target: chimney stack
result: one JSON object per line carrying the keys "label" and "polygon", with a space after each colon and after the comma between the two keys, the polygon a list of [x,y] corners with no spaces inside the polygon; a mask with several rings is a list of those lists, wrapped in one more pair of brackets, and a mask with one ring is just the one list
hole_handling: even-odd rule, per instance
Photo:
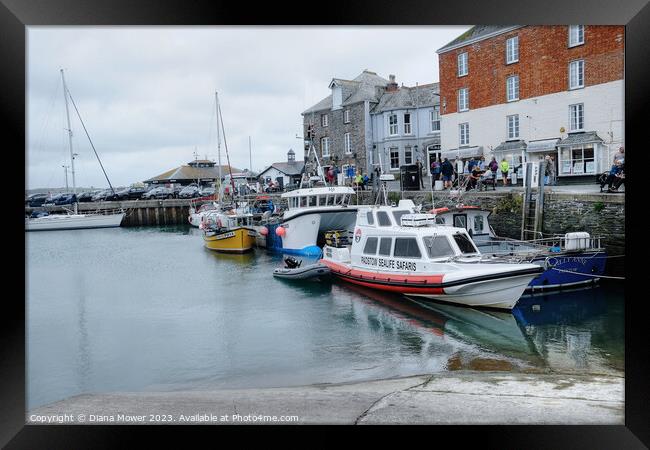
{"label": "chimney stack", "polygon": [[386,91],[389,92],[394,92],[398,90],[398,86],[395,80],[395,75],[391,75],[393,74],[389,75],[389,83],[387,84]]}

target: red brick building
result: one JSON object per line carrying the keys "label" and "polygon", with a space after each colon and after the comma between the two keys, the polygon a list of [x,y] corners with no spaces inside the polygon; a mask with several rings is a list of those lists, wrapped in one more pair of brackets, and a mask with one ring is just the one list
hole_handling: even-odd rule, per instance
{"label": "red brick building", "polygon": [[443,155],[464,157],[479,153],[509,159],[512,165],[548,154],[555,154],[559,177],[570,177],[596,173],[609,167],[611,157],[623,143],[624,26],[564,26],[475,26],[439,50],[442,145]]}

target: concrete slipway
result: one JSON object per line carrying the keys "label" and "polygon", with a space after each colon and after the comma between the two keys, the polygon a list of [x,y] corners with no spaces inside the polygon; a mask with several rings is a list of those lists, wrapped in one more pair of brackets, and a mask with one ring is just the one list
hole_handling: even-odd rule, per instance
{"label": "concrete slipway", "polygon": [[[26,419],[28,424],[42,423],[49,418],[54,423],[81,424],[139,423],[186,424],[280,424],[564,424],[624,424],[624,377],[611,375],[537,374],[517,374],[498,372],[473,372],[463,371],[403,378],[340,384],[326,384],[287,388],[203,391],[188,391],[84,394],[40,407],[28,413]],[[281,416],[294,416],[298,419],[281,420]]]}

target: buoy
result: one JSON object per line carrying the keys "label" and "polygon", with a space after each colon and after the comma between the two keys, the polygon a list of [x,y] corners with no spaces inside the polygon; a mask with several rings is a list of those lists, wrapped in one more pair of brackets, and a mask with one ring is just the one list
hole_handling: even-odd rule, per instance
{"label": "buoy", "polygon": [[259,231],[260,235],[265,236],[268,234],[268,228],[264,226],[262,226]]}
{"label": "buoy", "polygon": [[278,226],[275,231],[276,235],[281,237],[285,235],[286,233],[286,231],[284,227],[280,226]]}

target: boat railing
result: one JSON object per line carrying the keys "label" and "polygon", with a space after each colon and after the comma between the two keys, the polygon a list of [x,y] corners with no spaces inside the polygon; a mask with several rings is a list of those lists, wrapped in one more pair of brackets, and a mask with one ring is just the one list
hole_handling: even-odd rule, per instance
{"label": "boat railing", "polygon": [[591,249],[601,249],[601,236],[595,236],[572,238],[573,243],[577,240],[579,245],[569,244],[565,235],[560,235],[554,236],[530,240],[519,240],[503,237],[482,241],[478,241],[477,244],[483,253],[498,253],[523,252],[527,250],[534,251],[565,251]]}

